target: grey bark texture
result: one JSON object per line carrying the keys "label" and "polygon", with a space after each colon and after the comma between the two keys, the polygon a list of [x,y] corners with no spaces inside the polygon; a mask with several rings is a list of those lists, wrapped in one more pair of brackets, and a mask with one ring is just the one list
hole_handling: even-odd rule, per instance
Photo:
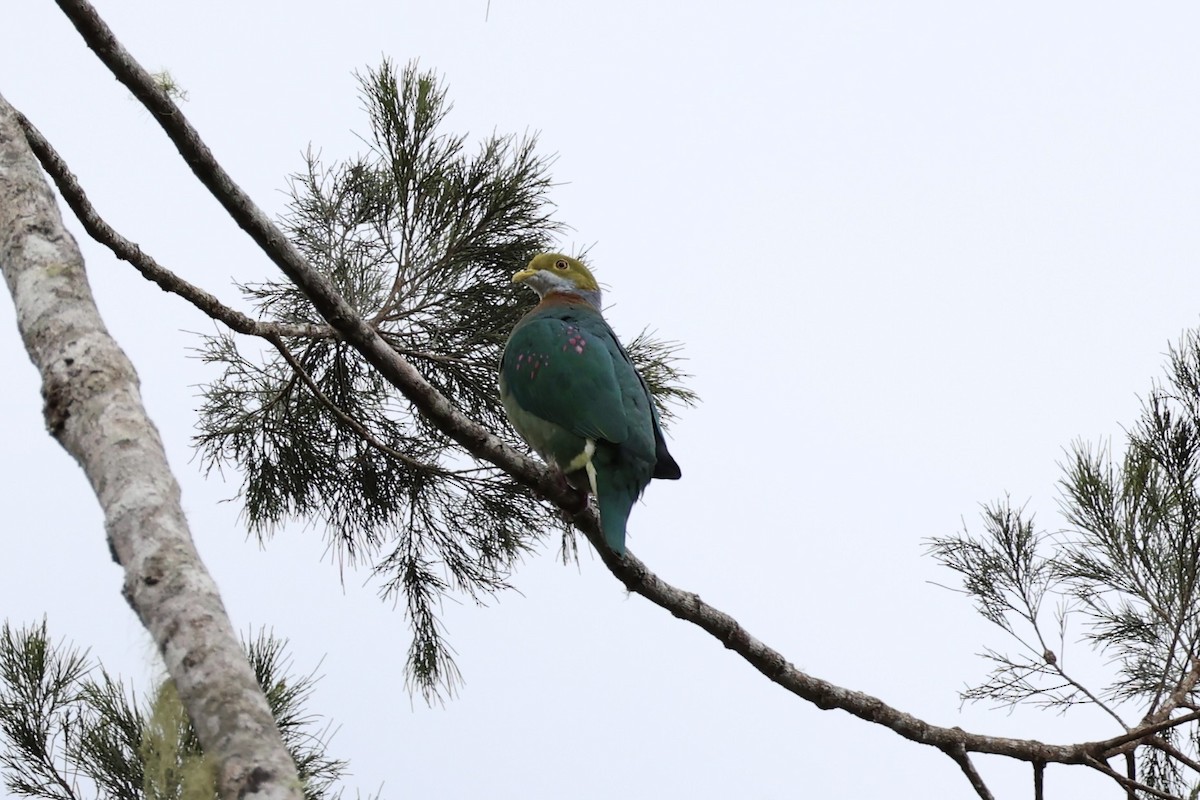
{"label": "grey bark texture", "polygon": [[303,798],[300,782],[213,582],[196,551],[180,504],[180,489],[170,470],[158,432],[144,410],[135,369],[105,328],[92,296],[77,243],[64,226],[54,198],[10,105],[0,96],[0,268],[14,300],[19,331],[31,359],[41,374],[46,424],[50,432],[81,465],[103,509],[110,549],[125,571],[123,594],[156,642],[205,749],[218,766],[218,785],[223,798]]}

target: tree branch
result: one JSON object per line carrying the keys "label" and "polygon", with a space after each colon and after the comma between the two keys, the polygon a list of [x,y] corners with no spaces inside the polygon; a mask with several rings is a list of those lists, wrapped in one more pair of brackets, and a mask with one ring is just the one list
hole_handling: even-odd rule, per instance
{"label": "tree branch", "polygon": [[1098,759],[1088,757],[1084,762],[1089,766],[1113,779],[1129,792],[1139,791],[1164,800],[1180,800],[1176,796],[1149,786],[1120,774]]}
{"label": "tree branch", "polygon": [[1157,736],[1153,736],[1147,739],[1147,744],[1161,751],[1196,772],[1200,774],[1200,763],[1188,756],[1165,740]]}
{"label": "tree branch", "polygon": [[1193,658],[1191,668],[1188,673],[1179,683],[1173,691],[1158,709],[1147,715],[1143,722],[1151,724],[1158,723],[1166,720],[1172,712],[1183,704],[1187,697],[1195,688],[1200,679],[1200,658]]}
{"label": "tree branch", "polygon": [[[578,510],[578,496],[538,462],[517,451],[458,410],[349,305],[323,274],[314,269],[222,168],[181,111],[122,46],[86,0],[56,0],[89,45],[112,73],[134,93],[159,123],[198,178],[263,251],[310,299],[316,309],[342,339],[355,348],[427,418],[479,460],[490,462],[569,513]],[[1065,745],[982,735],[930,724],[866,694],[843,688],[797,670],[785,657],[751,635],[734,618],[701,600],[699,596],[667,584],[630,553],[622,559],[604,546],[596,513],[587,508],[572,515],[573,524],[589,538],[607,567],[629,590],[704,630],[776,684],[824,710],[839,709],[871,723],[882,725],[908,740],[947,751],[988,753],[1036,763],[1088,764],[1114,775],[1118,783],[1129,780],[1098,763],[1097,757],[1110,749],[1114,740]],[[1147,734],[1139,729],[1120,738]]]}
{"label": "tree branch", "polygon": [[952,748],[945,751],[960,767],[976,792],[982,800],[996,800],[993,795],[974,766],[965,750],[960,748]]}
{"label": "tree branch", "polygon": [[[89,201],[85,192],[65,161],[28,118],[14,109],[16,117],[32,150],[90,236],[110,249],[114,255],[132,265],[146,278],[168,292],[180,296],[211,318],[223,323],[236,332],[262,338],[271,343],[294,370],[298,377],[331,412],[374,448],[416,469],[441,474],[450,473],[433,465],[420,462],[380,442],[358,422],[350,417],[322,393],[284,342],[285,338],[327,339],[337,335],[329,326],[257,321],[220,302],[215,296],[183,279],[161,265],[152,257],[109,225]],[[420,357],[447,361],[452,360],[432,353],[414,353]]]}
{"label": "tree branch", "polygon": [[[109,248],[114,255],[132,265],[146,278],[168,292],[178,295],[211,318],[223,323],[235,332],[262,338],[271,343],[294,370],[297,376],[330,411],[372,447],[416,469],[449,476],[449,471],[421,462],[385,445],[323,394],[284,342],[285,338],[329,339],[337,335],[329,326],[259,321],[223,304],[215,296],[187,281],[162,266],[152,257],[109,225],[89,201],[83,188],[65,161],[52,145],[20,110],[13,110],[32,150],[86,230],[93,239]],[[443,362],[460,361],[433,353],[409,351],[404,354]]]}
{"label": "tree branch", "polygon": [[329,338],[335,335],[329,326],[257,321],[224,304],[215,296],[183,279],[159,264],[154,258],[143,252],[137,244],[127,239],[106,223],[90,202],[80,184],[64,160],[33,124],[17,110],[16,117],[31,148],[88,234],[98,242],[108,247],[115,256],[131,264],[146,278],[167,292],[180,296],[211,318],[221,322],[239,333],[266,338],[270,336],[314,338]]}
{"label": "tree branch", "polygon": [[1193,712],[1180,717],[1164,720],[1150,724],[1145,724],[1106,741],[1105,745],[1104,756],[1109,757],[1126,751],[1129,744],[1141,744],[1150,737],[1164,730],[1200,719],[1200,712]]}
{"label": "tree branch", "polygon": [[12,108],[0,97],[0,266],[14,300],[21,337],[42,377],[45,419],[50,432],[83,468],[104,511],[110,549],[125,571],[124,595],[157,644],[207,753],[219,764],[218,780],[223,796],[299,800],[302,796],[297,774],[221,602],[217,589],[195,550],[180,504],[180,491],[168,465],[162,443],[141,402],[136,371],[106,329],[90,292],[77,244],[64,227],[51,191],[39,169]]}

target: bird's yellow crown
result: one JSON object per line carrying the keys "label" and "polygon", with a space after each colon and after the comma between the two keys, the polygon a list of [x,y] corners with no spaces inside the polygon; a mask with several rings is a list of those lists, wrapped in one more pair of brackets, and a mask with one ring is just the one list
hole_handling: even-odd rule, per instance
{"label": "bird's yellow crown", "polygon": [[[543,253],[534,257],[526,268],[513,275],[513,283],[530,283],[541,295],[546,293],[537,287],[542,284],[564,288],[570,288],[561,284],[569,284],[578,290],[589,292],[599,291],[599,287],[592,273],[580,260],[558,253]],[[529,281],[536,276],[537,281]]]}
{"label": "bird's yellow crown", "polygon": [[544,300],[552,296],[564,297],[578,296],[600,311],[602,297],[600,288],[590,270],[578,259],[556,253],[544,253],[534,257],[526,268],[513,275],[513,283],[521,283],[533,290]]}

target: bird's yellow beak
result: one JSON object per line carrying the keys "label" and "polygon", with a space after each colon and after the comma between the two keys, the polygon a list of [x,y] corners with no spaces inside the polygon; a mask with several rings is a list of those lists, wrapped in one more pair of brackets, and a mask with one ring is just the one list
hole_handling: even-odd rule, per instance
{"label": "bird's yellow beak", "polygon": [[538,270],[531,268],[526,268],[517,272],[512,277],[512,283],[519,283],[523,282],[537,273]]}

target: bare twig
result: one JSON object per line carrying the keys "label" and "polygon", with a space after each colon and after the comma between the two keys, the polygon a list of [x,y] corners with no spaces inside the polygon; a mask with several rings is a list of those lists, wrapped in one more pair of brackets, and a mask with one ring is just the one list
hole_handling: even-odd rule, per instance
{"label": "bare twig", "polygon": [[1032,651],[1034,658],[1040,658],[1048,665],[1049,669],[1055,672],[1072,687],[1115,720],[1126,731],[1130,726],[1109,705],[1065,671],[1063,661],[1055,657],[1046,657],[1053,654],[1042,633],[1039,621],[1040,609],[1040,602],[1035,604],[1024,590],[1019,596],[1025,610],[1022,616],[1030,623],[1038,642],[1039,648],[1033,648],[1014,632],[1011,634]]}
{"label": "bare twig", "polygon": [[961,748],[952,748],[945,751],[960,767],[981,800],[996,800],[993,795],[974,766],[965,750]]}
{"label": "bare twig", "polygon": [[1044,795],[1044,777],[1046,762],[1037,759],[1033,763],[1034,800],[1045,800]]}
{"label": "bare twig", "polygon": [[[1050,664],[1050,668],[1078,692],[1082,693],[1091,702],[1110,716],[1124,729],[1129,731],[1130,727],[1113,708],[1090,690],[1083,684],[1067,674],[1060,659],[1054,659]],[[1042,654],[1052,652],[1045,643],[1036,621],[1033,628],[1042,646]]]}

